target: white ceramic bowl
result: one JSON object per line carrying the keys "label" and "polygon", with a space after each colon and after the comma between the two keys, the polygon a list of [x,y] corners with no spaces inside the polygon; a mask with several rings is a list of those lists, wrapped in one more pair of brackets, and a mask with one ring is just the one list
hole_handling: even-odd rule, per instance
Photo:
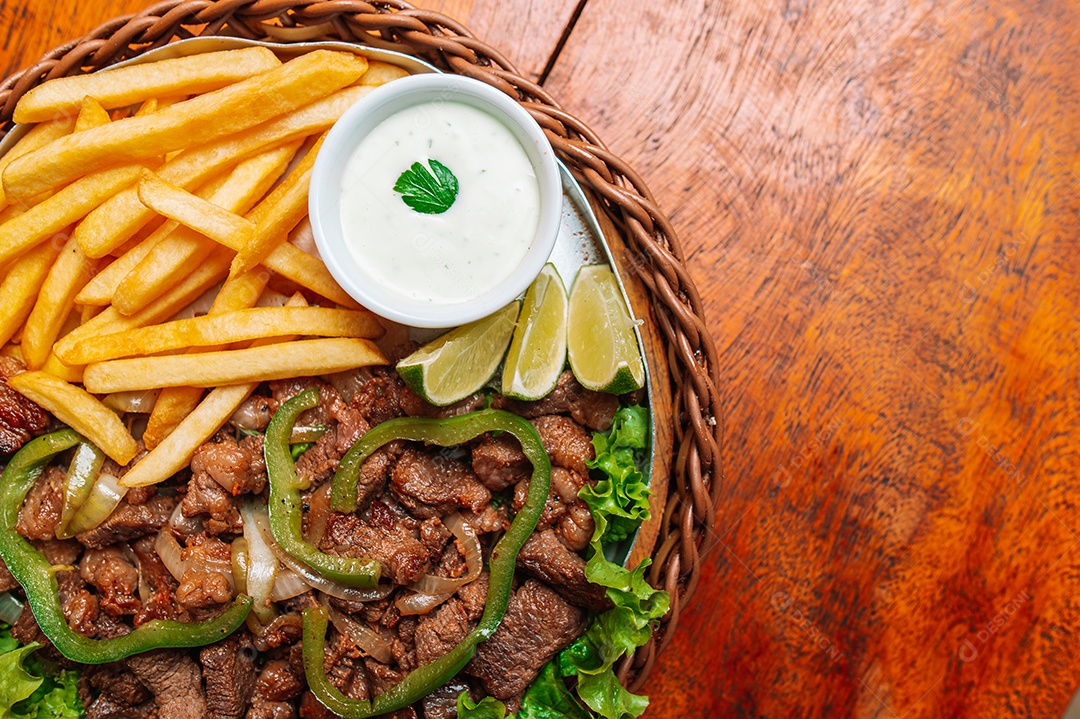
{"label": "white ceramic bowl", "polygon": [[[310,185],[309,212],[316,245],[331,274],[348,294],[378,315],[410,326],[436,328],[457,326],[491,314],[524,292],[546,263],[555,244],[561,219],[562,197],[561,179],[553,150],[536,121],[513,99],[481,81],[450,74],[427,74],[404,77],[377,88],[345,112],[327,135],[315,164]],[[384,120],[401,111],[420,103],[456,101],[484,110],[506,126],[522,146],[535,173],[539,191],[539,214],[537,231],[521,262],[512,273],[491,289],[467,300],[450,303],[420,302],[388,287],[367,271],[348,248],[342,224],[343,181],[347,163],[361,140]]]}

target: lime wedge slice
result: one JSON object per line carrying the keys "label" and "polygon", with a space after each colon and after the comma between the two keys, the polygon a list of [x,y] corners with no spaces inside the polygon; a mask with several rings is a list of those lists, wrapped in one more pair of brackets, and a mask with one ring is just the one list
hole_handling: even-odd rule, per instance
{"label": "lime wedge slice", "polygon": [[580,269],[570,294],[567,335],[569,362],[575,377],[587,389],[615,394],[620,394],[641,388],[644,383],[644,368],[632,321],[613,272],[607,265],[591,265]]}
{"label": "lime wedge slice", "polygon": [[544,397],[554,388],[566,362],[566,331],[568,298],[562,281],[553,265],[547,264],[527,291],[502,374],[502,394],[517,399],[531,401]]}
{"label": "lime wedge slice", "polygon": [[494,374],[505,353],[511,339],[521,302],[515,301],[489,316],[454,329],[425,345],[398,363],[396,369],[408,386],[429,403],[438,406],[450,405],[479,390]]}

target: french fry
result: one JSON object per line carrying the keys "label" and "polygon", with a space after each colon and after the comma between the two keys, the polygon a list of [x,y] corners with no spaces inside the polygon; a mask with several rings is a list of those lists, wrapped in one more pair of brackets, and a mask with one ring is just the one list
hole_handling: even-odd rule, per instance
{"label": "french fry", "polygon": [[126,357],[173,352],[191,347],[204,347],[292,335],[323,337],[377,338],[382,332],[381,326],[371,313],[318,307],[282,308],[256,308],[180,320],[99,337],[78,344],[67,359],[77,366]]}
{"label": "french fry", "polygon": [[256,47],[195,55],[141,64],[84,75],[53,79],[29,91],[21,98],[14,111],[14,118],[17,123],[39,122],[64,113],[74,113],[83,97],[88,95],[97,98],[103,106],[110,109],[133,105],[156,97],[180,94],[200,94],[215,90],[273,68],[281,64],[271,50]]}
{"label": "french fry", "polygon": [[150,208],[184,226],[223,244],[249,243],[255,232],[255,225],[248,220],[162,180],[153,173],[145,172],[138,182],[138,193],[141,201]]}
{"label": "french fry", "polygon": [[[113,304],[125,315],[137,312],[166,291],[200,263],[213,251],[216,245],[187,227],[173,232],[158,244],[135,266],[130,268],[121,282],[116,285],[112,297]],[[220,184],[214,183],[213,191],[208,194],[201,189],[197,194],[217,206],[234,213],[245,213],[277,180],[285,170],[299,146],[300,140],[262,153],[240,163]]]}
{"label": "french fry", "polygon": [[84,390],[44,372],[31,371],[18,374],[7,380],[9,386],[24,396],[42,406],[62,422],[92,441],[109,457],[123,466],[133,459],[138,452],[138,445],[117,415]]}
{"label": "french fry", "polygon": [[317,50],[298,57],[278,67],[215,91],[207,93],[146,116],[125,118],[87,131],[62,137],[12,162],[3,174],[4,190],[11,197],[29,197],[109,165],[146,159],[196,144],[208,142],[236,133],[314,101],[354,82],[368,68],[365,60],[350,53]]}
{"label": "french fry", "polygon": [[[103,269],[89,281],[76,298],[76,304],[105,306],[110,304],[117,288],[128,275],[152,250],[166,236],[155,233],[139,242]],[[177,223],[167,222],[175,229]]]}
{"label": "french fry", "polygon": [[378,86],[399,78],[409,75],[408,71],[394,65],[384,62],[376,60],[368,60],[368,70],[361,77],[357,84],[364,86]]}
{"label": "french fry", "polygon": [[[151,450],[168,437],[183,420],[196,409],[203,394],[202,388],[190,387],[169,387],[162,390],[148,421],[143,440],[146,447]],[[257,304],[264,292],[271,273],[263,267],[227,281],[216,296],[209,315],[215,315],[249,308]],[[291,306],[307,306],[299,294],[291,300]]]}
{"label": "french fry", "polygon": [[230,271],[231,278],[241,275],[264,261],[272,251],[286,242],[290,231],[307,215],[309,188],[313,165],[324,140],[323,134],[283,182],[264,200],[249,213],[248,220],[254,223],[256,230],[240,250],[233,261]]}
{"label": "french fry", "polygon": [[[162,390],[143,436],[145,446],[151,450],[120,481],[126,486],[145,486],[163,481],[189,465],[196,449],[208,440],[223,425],[258,386],[258,381],[213,389],[200,403],[202,389],[189,387],[175,387]],[[303,308],[307,304],[299,294],[288,303],[291,308]],[[153,419],[164,401],[170,404],[162,409],[161,416],[157,425]],[[274,340],[265,340],[255,344],[272,345]],[[175,420],[169,427],[162,423],[166,419]],[[284,337],[277,340],[283,342],[292,339]]]}
{"label": "french fry", "polygon": [[0,286],[0,308],[4,308],[0,315],[0,345],[9,342],[29,316],[35,304],[39,291],[60,251],[59,246],[49,243],[43,243],[21,257],[9,271]]}
{"label": "french fry", "polygon": [[[75,124],[75,115],[67,116],[39,124],[30,129],[14,146],[0,157],[0,175],[11,162],[33,150],[37,149],[62,136],[72,132]],[[0,206],[6,206],[9,202],[4,193],[0,192]]]}
{"label": "french fry", "polygon": [[74,306],[74,298],[94,272],[97,262],[86,258],[73,238],[69,238],[49,272],[39,291],[37,299],[24,327],[22,341],[23,354],[28,368],[35,370],[40,369],[49,355],[63,325]]}
{"label": "french fry", "polygon": [[18,344],[8,343],[0,347],[0,356],[10,357],[22,361],[21,347]]}
{"label": "french fry", "polygon": [[[297,110],[231,137],[186,150],[166,162],[157,172],[161,178],[185,190],[190,190],[238,160],[269,148],[307,137],[330,127],[347,109],[374,88],[370,87],[355,87],[342,90]],[[156,215],[142,204],[134,187],[117,194],[85,218],[75,232],[83,251],[90,257],[101,257],[123,244]]]}
{"label": "french fry", "polygon": [[[0,226],[0,263],[6,262],[84,217],[89,212],[107,199],[134,182],[144,168],[138,165],[129,165],[100,171],[80,178],[44,201]],[[80,134],[89,134],[92,130]]]}
{"label": "french fry", "polygon": [[63,363],[53,354],[50,353],[40,370],[69,383],[76,384],[82,383],[83,379],[83,367],[79,366],[70,366]]}
{"label": "french fry", "polygon": [[214,352],[115,360],[88,365],[84,374],[84,386],[94,394],[175,386],[211,387],[325,374],[376,364],[386,364],[387,360],[374,343],[364,339],[342,338],[326,338],[293,342],[280,345]]}
{"label": "french fry", "polygon": [[107,124],[111,122],[111,118],[106,110],[97,100],[89,96],[85,96],[82,100],[75,125],[74,132],[78,133],[92,128]]}
{"label": "french fry", "polygon": [[134,315],[124,316],[111,306],[86,323],[62,338],[53,347],[54,353],[63,361],[71,361],[66,358],[77,343],[89,337],[113,333],[137,327],[141,327],[160,322],[174,315],[202,295],[227,276],[231,254],[225,251],[218,251],[174,288]]}

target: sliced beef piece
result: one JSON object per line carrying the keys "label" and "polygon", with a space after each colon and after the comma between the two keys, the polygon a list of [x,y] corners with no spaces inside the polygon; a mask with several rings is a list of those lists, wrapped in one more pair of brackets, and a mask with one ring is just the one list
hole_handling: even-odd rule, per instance
{"label": "sliced beef piece", "polygon": [[289,661],[284,659],[274,659],[267,662],[259,673],[255,686],[255,698],[278,702],[285,702],[293,699],[300,695],[304,688],[304,681]]}
{"label": "sliced beef piece", "polygon": [[194,473],[188,484],[188,490],[181,503],[181,511],[184,517],[190,518],[203,516],[206,531],[211,534],[233,533],[237,534],[242,532],[242,522],[235,498],[228,492],[206,471]]}
{"label": "sliced beef piece", "polygon": [[82,545],[77,541],[73,539],[62,540],[48,539],[47,540],[32,542],[35,546],[45,557],[51,565],[74,566],[79,558],[83,551]]}
{"label": "sliced beef piece", "polygon": [[226,435],[220,441],[203,444],[195,452],[191,461],[191,470],[193,477],[206,473],[221,486],[226,492],[234,496],[245,494],[260,494],[266,486],[267,479],[265,462],[263,456],[263,435],[246,437],[238,443],[230,436]]}
{"label": "sliced beef piece", "polygon": [[[353,514],[332,513],[321,547],[326,551],[345,556],[373,558],[381,564],[385,575],[397,584],[407,584],[417,580],[423,575],[430,557],[423,544],[413,536],[411,531],[392,518],[380,521],[374,512],[370,523],[365,523]],[[377,513],[381,518],[390,513],[385,511]],[[375,502],[372,509],[383,503]]]}
{"label": "sliced beef piece", "polygon": [[147,536],[135,541],[132,546],[142,578],[146,581],[150,593],[135,616],[134,623],[138,626],[153,619],[177,619],[177,607],[173,597],[177,583],[163,563],[154,548],[155,537]]}
{"label": "sliced beef piece", "polygon": [[0,592],[7,592],[19,586],[18,583],[11,574],[10,571],[0,558]]}
{"label": "sliced beef piece", "polygon": [[471,629],[469,618],[461,601],[454,598],[450,598],[430,613],[421,617],[415,635],[417,666],[424,666],[446,654],[464,639]]}
{"label": "sliced beef piece", "polygon": [[512,522],[509,511],[511,507],[503,501],[498,504],[489,504],[478,514],[462,512],[463,520],[479,535],[494,532],[503,532],[509,529]]}
{"label": "sliced beef piece", "polygon": [[423,719],[457,719],[458,715],[457,708],[457,700],[461,693],[470,691],[468,685],[459,680],[453,679],[425,696],[421,703]]}
{"label": "sliced beef piece", "polygon": [[[245,719],[293,719],[297,716],[296,711],[292,703],[288,702],[272,701],[255,698],[246,712]],[[332,713],[328,716],[333,717]]]}
{"label": "sliced beef piece", "polygon": [[603,611],[610,606],[602,587],[591,583],[585,577],[585,560],[565,547],[559,540],[554,531],[547,530],[531,535],[518,554],[517,565],[539,579],[547,583],[569,601],[580,606],[596,611]]}
{"label": "sliced beef piece", "polygon": [[466,672],[480,679],[488,693],[498,699],[507,699],[523,691],[536,676],[540,669],[558,652],[583,633],[585,629],[585,612],[571,605],[549,588],[534,580],[528,580],[514,593],[502,622],[490,639],[480,644],[476,654],[466,667]]}
{"label": "sliced beef piece", "polygon": [[497,492],[529,478],[532,472],[531,463],[524,454],[517,439],[507,432],[494,437],[489,434],[485,435],[472,447],[472,468],[484,485],[493,492]]}
{"label": "sliced beef piece", "polygon": [[578,501],[568,506],[566,512],[558,519],[557,531],[560,541],[569,549],[575,552],[584,550],[589,543],[594,532],[595,526],[592,514],[587,504],[582,501]]}
{"label": "sliced beef piece", "polygon": [[273,415],[279,406],[278,402],[271,397],[256,395],[252,395],[240,405],[231,417],[231,421],[238,426],[257,431],[265,431]]}
{"label": "sliced beef piece", "polygon": [[51,644],[40,629],[33,614],[30,605],[25,603],[18,619],[11,627],[10,634],[22,645],[37,642],[45,645],[51,648]]}
{"label": "sliced beef piece", "polygon": [[434,418],[449,418],[458,416],[481,409],[485,406],[486,400],[483,394],[479,392],[473,394],[451,405],[440,407],[432,405],[413,392],[410,388],[406,387],[403,391],[401,397],[401,406],[407,415]]}
{"label": "sliced beef piece", "polygon": [[419,517],[441,516],[461,507],[479,512],[491,499],[490,491],[481,483],[475,473],[464,463],[442,454],[430,454],[410,447],[404,450],[391,475],[391,487],[394,494],[409,511]]}
{"label": "sliced beef piece", "polygon": [[124,500],[108,518],[97,527],[77,535],[77,540],[87,548],[99,548],[113,544],[139,538],[158,531],[165,526],[176,504],[175,498],[159,494],[142,504],[133,505]]}
{"label": "sliced beef piece", "polygon": [[525,402],[513,400],[502,396],[496,396],[491,406],[507,410],[524,417],[531,418],[552,414],[568,414],[578,423],[595,430],[604,431],[610,428],[615,413],[619,406],[619,399],[613,395],[587,390],[578,383],[571,371],[567,370],[561,374],[554,389],[546,396],[537,402]]}
{"label": "sliced beef piece", "polygon": [[154,694],[158,719],[202,719],[207,716],[207,704],[199,665],[183,650],[155,650],[130,657],[124,661],[134,675]]}
{"label": "sliced beef piece", "polygon": [[33,540],[45,540],[54,538],[55,530],[59,523],[63,506],[63,493],[64,471],[58,467],[50,466],[44,470],[30,490],[20,510],[16,529],[23,537]]}
{"label": "sliced beef piece", "polygon": [[[552,526],[566,512],[566,506],[552,488],[549,494],[537,523],[536,529],[542,531]],[[518,483],[515,487],[513,502],[514,511],[519,512],[526,502],[528,497],[529,481],[525,480]]]}
{"label": "sliced beef piece", "polygon": [[461,601],[466,615],[470,621],[477,621],[482,616],[487,597],[489,582],[489,576],[487,571],[482,571],[476,580],[467,584],[459,589],[456,595]]}
{"label": "sliced beef piece", "polygon": [[392,368],[373,367],[364,369],[366,376],[362,378],[358,377],[353,381],[354,385],[359,382],[348,399],[350,405],[360,411],[363,417],[373,426],[405,414],[402,404],[402,395],[408,391],[404,383]]}
{"label": "sliced beef piece", "polygon": [[107,695],[117,704],[126,707],[136,707],[152,700],[152,695],[146,688],[125,666],[121,661],[107,664],[88,666],[84,668],[83,673],[91,685],[103,695]]}
{"label": "sliced beef piece", "polygon": [[0,455],[7,455],[15,452],[33,437],[41,434],[48,425],[50,420],[49,414],[37,404],[10,388],[6,380],[26,370],[25,366],[16,359],[0,355]]}
{"label": "sliced beef piece", "polygon": [[210,719],[243,719],[256,683],[255,650],[248,635],[244,633],[234,635],[202,649],[199,654],[206,689],[207,715]]}
{"label": "sliced beef piece", "polygon": [[364,666],[370,679],[373,697],[383,693],[399,683],[404,678],[403,674],[369,657],[364,659]]}
{"label": "sliced beef piece", "polygon": [[101,610],[115,616],[135,613],[140,607],[139,599],[135,595],[138,587],[139,573],[132,560],[120,548],[114,545],[99,549],[90,549],[85,552],[79,565],[80,576],[97,590]]}
{"label": "sliced beef piece", "polygon": [[360,468],[357,489],[357,508],[362,510],[385,489],[390,478],[391,470],[401,453],[404,445],[400,442],[391,442],[372,453]]}
{"label": "sliced beef piece", "polygon": [[560,466],[587,477],[589,471],[585,461],[595,459],[595,450],[589,437],[581,425],[569,418],[558,415],[549,415],[536,418],[532,422],[537,431],[553,465]]}
{"label": "sliced beef piece", "polygon": [[232,588],[227,574],[220,570],[229,568],[231,564],[231,547],[218,539],[204,534],[191,536],[181,553],[181,559],[188,563],[188,568],[184,573],[175,594],[176,602],[183,608],[189,609],[226,603],[232,599]]}
{"label": "sliced beef piece", "polygon": [[155,705],[152,700],[139,705],[133,706],[121,703],[109,694],[101,694],[88,705],[85,710],[85,719],[145,719],[158,716],[155,710]]}
{"label": "sliced beef piece", "polygon": [[431,556],[436,556],[441,554],[446,543],[453,535],[449,530],[442,522],[439,517],[432,517],[423,521],[420,526],[420,540]]}
{"label": "sliced beef piece", "polygon": [[76,572],[70,571],[57,572],[60,604],[68,624],[74,631],[87,637],[94,637],[98,632],[97,622],[100,615],[100,609],[97,597],[88,591],[85,584]]}

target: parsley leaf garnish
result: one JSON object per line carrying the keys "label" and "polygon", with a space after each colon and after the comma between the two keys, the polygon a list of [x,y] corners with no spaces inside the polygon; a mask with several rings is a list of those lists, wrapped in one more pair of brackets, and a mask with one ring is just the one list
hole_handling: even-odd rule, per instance
{"label": "parsley leaf garnish", "polygon": [[420,162],[413,163],[411,167],[400,175],[392,190],[401,194],[403,202],[415,211],[426,214],[440,214],[452,207],[458,192],[458,180],[448,167],[434,159],[428,159],[430,170]]}

